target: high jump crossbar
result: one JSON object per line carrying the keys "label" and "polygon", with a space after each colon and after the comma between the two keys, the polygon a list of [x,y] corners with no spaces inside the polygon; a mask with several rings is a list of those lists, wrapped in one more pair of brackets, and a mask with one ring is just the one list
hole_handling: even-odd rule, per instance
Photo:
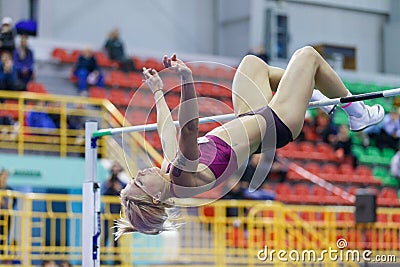
{"label": "high jump crossbar", "polygon": [[[309,108],[315,108],[332,105],[345,104],[347,103],[365,100],[386,97],[391,97],[400,94],[400,88],[361,94],[338,98],[334,98],[320,101],[310,102],[308,109]],[[93,133],[92,138],[98,138],[110,135],[115,135],[132,132],[137,132],[152,131],[157,130],[157,126],[156,122],[151,124],[141,125],[116,128],[102,129],[97,131]],[[215,122],[219,122],[231,120],[235,118],[235,116],[232,112],[232,114],[228,114],[218,115],[207,117],[199,118],[199,124],[203,124]],[[175,126],[179,126],[179,121],[174,121]]]}

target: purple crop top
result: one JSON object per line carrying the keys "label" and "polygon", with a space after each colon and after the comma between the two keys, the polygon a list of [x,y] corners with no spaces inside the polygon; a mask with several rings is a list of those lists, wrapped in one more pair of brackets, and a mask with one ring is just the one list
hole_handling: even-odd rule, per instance
{"label": "purple crop top", "polygon": [[[205,137],[209,141],[202,143],[198,143],[199,153],[199,163],[205,164],[212,172],[217,180],[223,180],[220,178],[227,178],[233,174],[238,168],[236,154],[228,144],[220,138],[216,136],[212,135],[206,135]],[[172,175],[175,172],[181,173],[179,172],[183,171],[176,167],[172,167]],[[167,174],[171,168],[171,162],[167,169]]]}

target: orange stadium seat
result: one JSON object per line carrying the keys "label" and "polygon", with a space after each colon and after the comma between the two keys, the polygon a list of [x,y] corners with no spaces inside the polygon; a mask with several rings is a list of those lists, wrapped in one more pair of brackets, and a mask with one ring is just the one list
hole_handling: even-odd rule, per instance
{"label": "orange stadium seat", "polygon": [[311,163],[307,163],[305,167],[306,170],[316,175],[320,175],[319,174],[321,171],[320,165],[319,164],[314,162],[309,162]]}
{"label": "orange stadium seat", "polygon": [[130,112],[125,116],[127,116],[127,120],[133,125],[142,125],[146,123],[146,120],[150,120],[152,119],[148,117],[153,117],[151,112],[150,114],[149,114],[144,111],[138,110],[134,112]]}
{"label": "orange stadium seat", "polygon": [[48,93],[44,85],[45,84],[34,82],[29,82],[27,85],[27,90],[28,92],[45,93],[45,94]]}
{"label": "orange stadium seat", "polygon": [[378,213],[377,216],[377,220],[378,222],[387,223],[388,221],[388,214],[384,214]]}
{"label": "orange stadium seat", "polygon": [[147,108],[150,110],[155,104],[154,99],[151,95],[139,90],[132,96],[130,106],[135,107],[142,107]]}
{"label": "orange stadium seat", "polygon": [[71,63],[75,63],[78,59],[82,52],[82,50],[74,49],[71,54],[70,59]]}
{"label": "orange stadium seat", "polygon": [[293,191],[294,195],[292,199],[291,198],[292,202],[303,203],[309,203],[310,199],[310,191],[309,187],[305,184],[297,184],[293,186]]}
{"label": "orange stadium seat", "polygon": [[331,176],[335,176],[338,172],[337,166],[335,164],[329,163],[325,163],[327,164],[322,165],[321,171],[324,178],[328,180],[334,180],[334,177]]}
{"label": "orange stadium seat", "polygon": [[281,201],[284,201],[285,198],[291,195],[292,195],[292,189],[289,184],[285,183],[278,183],[275,189],[277,195],[277,199]]}
{"label": "orange stadium seat", "polygon": [[5,100],[4,106],[4,110],[2,110],[2,113],[7,116],[9,116],[15,120],[18,119],[18,100],[14,100],[8,99],[9,100]]}
{"label": "orange stadium seat", "polygon": [[128,72],[126,79],[127,79],[130,86],[131,87],[138,88],[142,86],[143,82],[143,77],[140,73],[136,72],[130,72],[129,74]]}
{"label": "orange stadium seat", "polygon": [[328,144],[319,142],[319,143],[316,144],[316,149],[319,153],[319,155],[321,158],[321,160],[334,161],[335,161],[335,157],[336,158],[332,147]]}
{"label": "orange stadium seat", "polygon": [[400,203],[397,192],[395,189],[386,187],[384,188],[383,188],[378,196],[377,200],[377,204],[380,206],[399,207],[400,207]]}
{"label": "orange stadium seat", "polygon": [[117,62],[110,60],[106,54],[104,52],[100,51],[96,51],[95,53],[94,51],[94,55],[97,61],[98,65],[102,67],[117,68],[119,64]]}
{"label": "orange stadium seat", "polygon": [[392,221],[396,223],[400,223],[400,214],[393,214],[392,217]]}
{"label": "orange stadium seat", "polygon": [[107,93],[106,89],[99,87],[94,86],[89,88],[89,96],[93,98],[107,98]]}
{"label": "orange stadium seat", "polygon": [[178,107],[180,103],[180,97],[178,95],[174,94],[167,94],[165,97],[166,101],[168,105],[171,110],[177,108],[178,108]]}
{"label": "orange stadium seat", "polygon": [[124,90],[118,89],[111,89],[110,91],[109,100],[116,105],[123,106],[127,106],[129,103],[129,99],[127,95]]}
{"label": "orange stadium seat", "polygon": [[[125,75],[122,71],[110,71],[106,77],[105,82],[106,85],[110,87],[125,87],[126,84],[127,86],[128,81],[127,83]],[[127,87],[129,87],[128,85]]]}
{"label": "orange stadium seat", "polygon": [[355,171],[355,174],[361,176],[365,176],[372,177],[373,175],[371,168],[367,166],[363,165],[359,165],[359,167],[358,165]]}
{"label": "orange stadium seat", "polygon": [[134,56],[131,58],[134,63],[135,67],[138,71],[142,71],[142,69],[144,66],[144,61],[139,58],[135,56]]}
{"label": "orange stadium seat", "polygon": [[52,52],[52,57],[57,60],[65,63],[69,62],[70,54],[63,48],[54,48]]}
{"label": "orange stadium seat", "polygon": [[148,58],[143,62],[144,67],[148,68],[152,68],[159,72],[160,71],[164,69],[164,67],[161,61],[154,58]]}

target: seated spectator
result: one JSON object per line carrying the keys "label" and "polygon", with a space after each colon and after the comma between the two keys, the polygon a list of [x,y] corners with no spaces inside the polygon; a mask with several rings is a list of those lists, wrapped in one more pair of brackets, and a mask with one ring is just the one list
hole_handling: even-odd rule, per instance
{"label": "seated spectator", "polygon": [[396,153],[391,160],[390,167],[391,171],[391,175],[399,181],[399,185],[400,183],[400,149],[398,149]]}
{"label": "seated spectator", "polygon": [[266,53],[264,45],[261,45],[253,49],[247,54],[252,55],[253,55],[258,57],[264,61],[264,62],[268,64],[269,60],[270,60],[270,56]]}
{"label": "seated spectator", "polygon": [[110,32],[110,33],[107,40],[106,41],[104,47],[106,51],[109,58],[110,59],[116,61],[120,64],[121,70],[126,71],[124,72],[134,71],[135,69],[134,63],[132,59],[126,57],[124,49],[124,45],[120,37],[119,29],[115,29]]}
{"label": "seated spectator", "polygon": [[27,124],[29,127],[42,128],[44,132],[48,132],[52,131],[57,128],[54,122],[49,115],[45,110],[40,110],[41,108],[46,107],[46,103],[43,101],[39,101],[37,104],[37,109],[32,111],[28,113],[27,118]]}
{"label": "seated spectator", "polygon": [[34,67],[34,58],[32,50],[28,47],[28,36],[26,35],[22,35],[20,41],[20,46],[14,50],[13,58],[16,69],[17,75],[18,80],[22,82],[26,85],[28,82],[32,80]]}
{"label": "seated spectator", "polygon": [[[122,181],[122,177],[123,168],[118,162],[114,162],[111,167],[109,176],[107,180],[101,186],[102,190],[102,194],[106,196],[112,196],[119,197],[121,190],[126,186],[126,182]],[[105,246],[110,246],[110,239],[109,241],[110,234],[109,232],[113,224],[113,220],[109,220],[105,219],[104,222],[104,226]],[[120,214],[121,210],[121,205],[118,203],[110,203],[107,210],[106,208],[103,212],[104,213],[114,214],[116,216]],[[120,265],[120,260],[113,260],[110,264],[116,265]],[[113,246],[118,248],[118,244],[117,240],[113,240]]]}
{"label": "seated spectator", "polygon": [[400,118],[399,113],[400,109],[394,109],[388,114],[386,114],[382,122],[381,129],[380,133],[371,137],[375,140],[375,145],[381,149],[384,148],[391,148],[397,150],[399,144],[400,130]]}
{"label": "seated spectator", "polygon": [[14,120],[11,116],[7,115],[3,116],[0,116],[0,126],[3,125],[14,125],[15,121]]}
{"label": "seated spectator", "polygon": [[15,31],[13,27],[13,22],[11,18],[9,17],[5,17],[2,19],[2,23],[0,31],[0,53],[7,52],[12,54],[15,48]]}
{"label": "seated spectator", "polygon": [[100,87],[104,87],[103,76],[95,58],[93,54],[92,49],[88,47],[82,53],[79,57],[74,67],[73,71],[78,80],[78,89],[82,95],[87,95],[88,87],[90,85],[95,85]]}
{"label": "seated spectator", "polygon": [[336,134],[337,132],[336,126],[334,124],[330,116],[320,110],[317,110],[318,114],[316,115],[314,123],[315,125],[315,130],[319,140],[324,142],[327,143],[331,143],[332,141],[332,136]]}
{"label": "seated spectator", "polygon": [[25,85],[18,81],[16,67],[13,61],[11,54],[7,52],[3,52],[1,56],[0,71],[0,90],[10,90],[19,91],[24,90],[26,89]]}
{"label": "seated spectator", "polygon": [[355,168],[358,164],[357,158],[352,154],[352,141],[349,134],[349,130],[347,125],[340,125],[337,134],[332,136],[331,140],[333,146],[335,150],[335,154],[339,162],[344,163],[345,161],[349,161]]}

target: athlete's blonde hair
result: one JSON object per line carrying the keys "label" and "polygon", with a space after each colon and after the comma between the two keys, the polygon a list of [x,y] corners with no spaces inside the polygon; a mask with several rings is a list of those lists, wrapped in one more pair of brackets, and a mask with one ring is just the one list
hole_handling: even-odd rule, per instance
{"label": "athlete's blonde hair", "polygon": [[180,224],[176,223],[176,219],[180,216],[177,210],[173,205],[162,202],[164,201],[153,202],[153,197],[145,193],[135,196],[129,195],[122,191],[120,196],[125,218],[121,217],[116,222],[115,226],[118,230],[115,234],[115,241],[123,235],[135,232],[140,232],[146,234],[150,234],[154,235],[169,230],[175,230]]}

